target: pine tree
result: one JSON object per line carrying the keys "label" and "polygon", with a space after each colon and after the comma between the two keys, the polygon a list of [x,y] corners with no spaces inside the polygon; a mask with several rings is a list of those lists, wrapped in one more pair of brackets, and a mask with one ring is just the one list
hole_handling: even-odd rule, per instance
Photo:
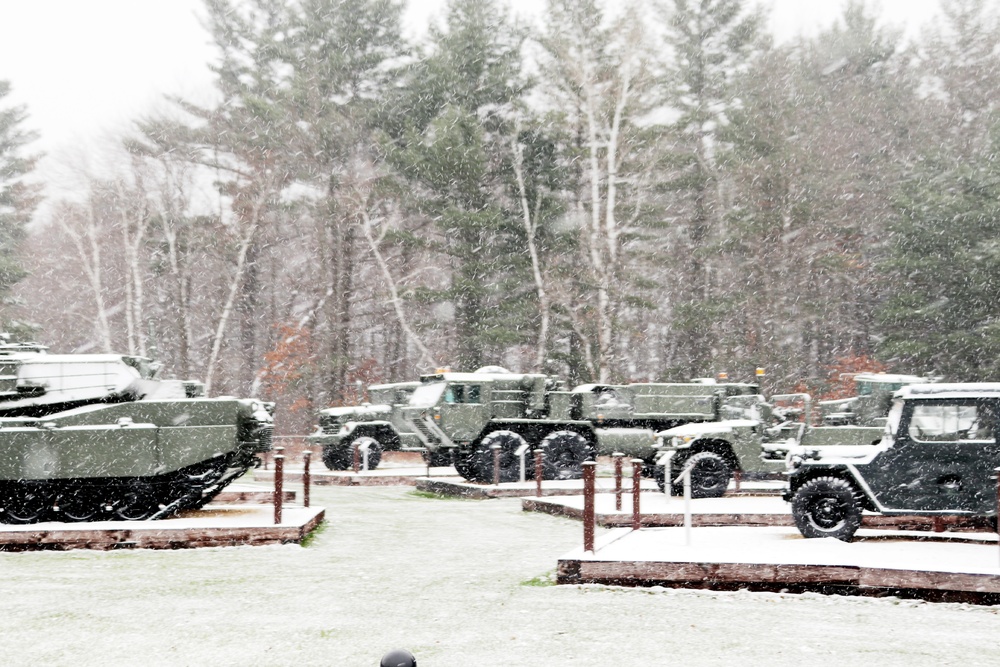
{"label": "pine tree", "polygon": [[530,327],[524,325],[531,311],[532,291],[519,214],[507,206],[503,167],[511,163],[512,113],[526,86],[521,70],[521,35],[494,0],[454,0],[449,4],[445,30],[431,29],[429,51],[407,74],[405,87],[393,106],[398,114],[386,121],[388,158],[414,188],[410,203],[417,213],[433,220],[438,236],[423,243],[440,251],[449,260],[450,278],[446,287],[426,290],[422,298],[453,308],[456,342],[451,359],[456,369],[469,370],[488,363],[496,363],[509,346],[529,341]]}
{"label": "pine tree", "polygon": [[39,200],[39,186],[26,182],[25,178],[33,169],[38,156],[25,154],[23,148],[37,137],[36,133],[24,129],[23,124],[27,117],[25,106],[6,106],[5,99],[11,92],[10,82],[0,80],[0,313],[4,314],[0,322],[6,329],[11,323],[6,311],[12,287],[26,275],[20,259],[20,246],[26,235],[25,229]]}
{"label": "pine tree", "polygon": [[989,148],[970,161],[939,155],[925,157],[905,184],[899,201],[900,219],[891,229],[891,256],[882,264],[890,296],[879,312],[881,328],[885,336],[878,348],[882,357],[920,373],[941,374],[953,381],[1000,380],[1000,304],[995,297],[1000,290],[1000,131],[995,128]]}

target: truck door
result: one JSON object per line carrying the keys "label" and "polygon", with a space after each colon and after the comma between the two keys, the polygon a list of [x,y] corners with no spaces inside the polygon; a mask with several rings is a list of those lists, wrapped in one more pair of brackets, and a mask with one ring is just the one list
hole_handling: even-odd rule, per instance
{"label": "truck door", "polygon": [[995,483],[991,478],[994,468],[1000,465],[1000,450],[997,445],[997,405],[993,400],[957,399],[907,401],[893,446],[875,458],[864,473],[880,503],[888,509],[935,512],[952,511],[983,513],[995,505]]}
{"label": "truck door", "polygon": [[487,420],[487,416],[484,403],[483,386],[477,383],[449,383],[440,406],[441,414],[441,425],[446,434],[454,441],[469,441],[478,436]]}

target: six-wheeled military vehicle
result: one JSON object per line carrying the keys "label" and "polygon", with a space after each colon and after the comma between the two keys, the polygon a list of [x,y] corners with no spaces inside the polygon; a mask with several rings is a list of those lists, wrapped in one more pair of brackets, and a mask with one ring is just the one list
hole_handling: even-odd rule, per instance
{"label": "six-wheeled military vehicle", "polygon": [[853,378],[856,396],[842,399],[819,401],[820,414],[823,425],[835,426],[846,425],[877,426],[884,425],[894,393],[905,386],[930,382],[928,378],[912,375],[877,373],[858,373]]}
{"label": "six-wheeled military vehicle", "polygon": [[[403,450],[423,450],[422,443],[402,416],[402,408],[409,403],[409,398],[420,382],[419,381],[372,385],[367,388],[369,402],[359,405],[328,408],[320,411],[318,429],[307,438],[312,446],[321,450],[323,463],[331,470],[346,470],[352,466],[355,447],[366,451],[368,469],[375,469],[379,465],[384,451]],[[437,461],[432,461],[431,465],[438,465]]]}
{"label": "six-wheeled military vehicle", "polygon": [[201,507],[257,463],[257,454],[270,449],[273,429],[272,406],[252,399],[204,398],[200,383],[157,380],[158,364],[143,357],[109,354],[48,354],[42,345],[0,343],[0,523],[110,519],[136,520],[165,517],[181,510]]}
{"label": "six-wheeled military vehicle", "polygon": [[789,486],[784,498],[790,501],[795,524],[804,537],[830,537],[849,541],[860,526],[863,510],[889,515],[952,515],[986,518],[996,522],[997,494],[994,471],[1000,464],[1000,448],[997,443],[998,417],[1000,413],[1000,383],[975,384],[931,384],[906,386],[896,393],[881,440],[865,447],[824,446],[804,447],[789,456]]}
{"label": "six-wheeled military vehicle", "polygon": [[428,451],[440,456],[448,455],[461,476],[469,480],[483,482],[494,479],[493,446],[499,446],[501,482],[519,479],[523,455],[526,479],[536,475],[532,453],[537,447],[544,451],[543,479],[576,478],[582,474],[582,463],[598,455],[617,452],[652,463],[655,431],[688,422],[718,419],[727,397],[735,396],[754,401],[759,392],[757,385],[708,381],[685,383],[639,383],[624,385],[585,384],[568,391],[560,380],[541,374],[519,374],[497,369],[493,372],[471,373],[443,373],[423,376],[403,414]]}

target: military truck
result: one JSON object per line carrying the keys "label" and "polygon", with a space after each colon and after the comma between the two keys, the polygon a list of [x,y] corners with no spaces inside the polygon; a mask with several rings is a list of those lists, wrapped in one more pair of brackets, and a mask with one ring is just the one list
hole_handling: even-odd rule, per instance
{"label": "military truck", "polygon": [[531,451],[540,447],[544,452],[543,479],[576,478],[582,474],[582,462],[617,451],[652,463],[655,431],[679,424],[716,419],[729,396],[754,398],[759,393],[758,385],[707,381],[687,383],[639,383],[624,385],[585,384],[568,391],[561,380],[542,374],[509,373],[497,368],[494,372],[433,374],[424,376],[402,413],[429,452],[450,457],[460,475],[471,481],[486,482],[493,480],[493,445],[500,446],[500,481],[516,481],[520,475],[522,454],[525,458],[526,479],[537,475]]}
{"label": "military truck", "polygon": [[270,449],[273,429],[272,405],[251,399],[203,398],[200,383],[158,380],[158,363],[143,357],[109,354],[48,354],[44,345],[0,343],[0,523],[30,523],[49,520],[80,521],[103,519],[136,520],[165,517],[179,511],[201,507],[258,462],[256,455]]}
{"label": "military truck", "polygon": [[908,385],[926,383],[931,380],[920,376],[879,373],[859,373],[853,377],[857,396],[835,400],[819,401],[822,424],[832,426],[847,425],[880,426],[884,425],[893,396],[901,388]]}
{"label": "military truck", "polygon": [[[307,438],[312,446],[321,450],[323,463],[331,470],[346,470],[352,466],[355,447],[364,447],[367,451],[368,469],[378,468],[384,451],[399,450],[423,450],[422,443],[410,426],[402,417],[402,408],[408,404],[410,395],[420,385],[419,381],[372,385],[367,390],[370,401],[358,405],[328,408],[320,411],[318,429]],[[447,465],[436,460],[430,461],[431,465]]]}
{"label": "military truck", "polygon": [[803,537],[831,537],[849,542],[860,526],[863,510],[888,515],[954,515],[989,519],[996,527],[997,509],[997,490],[994,471],[1000,464],[1000,448],[997,443],[998,417],[1000,413],[1000,383],[974,384],[931,384],[906,386],[895,394],[881,440],[865,447],[819,446],[806,448],[788,457],[789,488],[783,497],[790,502],[795,523]]}

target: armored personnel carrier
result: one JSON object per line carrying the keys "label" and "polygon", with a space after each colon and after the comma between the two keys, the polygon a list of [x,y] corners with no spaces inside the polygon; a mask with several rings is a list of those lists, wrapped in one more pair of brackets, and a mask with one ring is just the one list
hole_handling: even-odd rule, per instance
{"label": "armored personnel carrier", "polygon": [[962,516],[988,520],[997,525],[997,490],[994,472],[1000,464],[1000,448],[997,440],[1000,412],[1000,383],[910,385],[896,392],[881,440],[864,447],[820,446],[804,448],[788,458],[789,486],[783,498],[791,503],[792,515],[799,530],[806,538],[831,537],[849,542],[861,524],[863,510],[887,515]]}
{"label": "armored personnel carrier", "polygon": [[0,522],[83,521],[105,519],[138,520],[166,517],[181,510],[201,507],[258,462],[256,454],[270,450],[273,427],[273,405],[250,399],[205,398],[200,383],[157,380],[158,364],[147,358],[112,354],[49,354],[41,345],[0,342]]}

